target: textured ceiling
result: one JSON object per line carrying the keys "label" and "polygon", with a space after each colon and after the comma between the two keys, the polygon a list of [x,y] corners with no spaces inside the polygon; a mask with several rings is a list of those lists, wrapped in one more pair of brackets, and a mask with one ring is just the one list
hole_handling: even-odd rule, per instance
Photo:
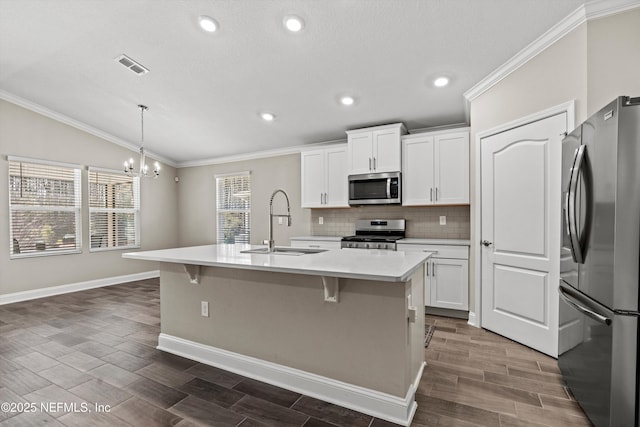
{"label": "textured ceiling", "polygon": [[[160,0],[0,0],[0,90],[139,146],[140,137],[140,103],[150,106],[145,116],[145,148],[178,165],[207,159],[346,138],[344,130],[401,121],[413,129],[467,122],[463,93],[585,2],[576,0]],[[124,53],[151,70],[147,75],[137,76],[113,60]],[[307,22],[302,32],[292,35],[282,25],[284,15],[299,15]],[[197,26],[198,15],[214,16],[221,30],[209,35]],[[441,73],[451,78],[450,86],[436,90],[430,81]],[[349,108],[339,105],[338,96],[347,93],[355,95],[357,104]],[[258,115],[263,109],[276,113],[276,121],[267,124]]]}

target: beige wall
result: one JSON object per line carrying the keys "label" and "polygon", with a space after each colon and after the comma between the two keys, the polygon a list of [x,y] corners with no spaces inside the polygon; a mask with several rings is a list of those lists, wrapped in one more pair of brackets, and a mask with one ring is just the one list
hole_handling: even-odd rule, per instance
{"label": "beige wall", "polygon": [[[472,206],[479,202],[475,199],[475,165],[479,152],[476,134],[575,99],[575,125],[578,125],[596,111],[619,95],[640,96],[640,8],[584,23],[488,90],[470,103],[471,127],[471,190]],[[472,249],[470,259],[470,307],[475,305],[475,276],[476,260]],[[475,225],[475,213],[472,207],[471,214],[471,242],[479,242],[480,237]]]}
{"label": "beige wall", "polygon": [[[572,100],[576,100],[576,124],[586,119],[587,99],[587,26],[583,24],[485,92],[470,103],[471,128],[470,185],[472,207],[479,202],[476,198],[476,160],[480,154],[477,138],[477,134],[537,112]],[[470,294],[469,303],[471,311],[475,311],[475,273],[476,266],[475,243],[480,241],[479,231],[476,227],[475,209],[471,208],[471,235],[472,247],[469,264],[470,278]]]}
{"label": "beige wall", "polygon": [[[205,166],[182,168],[178,170],[179,181],[178,186],[178,230],[180,246],[187,246],[216,243],[216,193],[215,178],[216,174],[222,174],[247,171],[251,172],[252,211],[251,220],[251,244],[262,244],[263,240],[268,239],[269,201],[274,190],[283,189],[289,197],[292,219],[292,226],[278,225],[278,219],[274,219],[273,232],[276,245],[289,245],[290,237],[310,234],[310,209],[301,209],[301,198],[300,154],[290,155]],[[274,200],[274,214],[286,213],[286,201],[279,193]]]}
{"label": "beige wall", "polygon": [[[0,99],[0,241],[5,243],[0,245],[0,295],[54,286],[71,284],[154,270],[158,268],[157,264],[121,259],[122,250],[89,253],[87,189],[87,166],[118,169],[125,159],[137,155],[131,151],[77,129]],[[16,259],[9,260],[9,248],[8,168],[7,155],[22,156],[83,165],[83,193],[82,226],[83,253],[77,254]],[[142,249],[151,249],[171,247],[177,245],[177,209],[174,177],[176,169],[162,164],[162,174],[156,181],[145,180],[141,186],[141,235]]]}
{"label": "beige wall", "polygon": [[621,95],[640,96],[640,7],[627,12],[595,20],[589,21],[587,36],[588,66],[588,94],[587,117],[596,112],[610,102],[615,97]]}

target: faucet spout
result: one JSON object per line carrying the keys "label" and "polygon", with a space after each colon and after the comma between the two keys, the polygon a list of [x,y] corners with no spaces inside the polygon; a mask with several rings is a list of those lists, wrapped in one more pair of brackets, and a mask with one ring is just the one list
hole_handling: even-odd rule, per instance
{"label": "faucet spout", "polygon": [[[272,252],[275,245],[273,238],[273,217],[287,217],[287,226],[291,226],[292,220],[291,221],[290,206],[289,199],[287,194],[284,190],[280,189],[276,189],[272,194],[270,199],[269,222],[269,230],[268,251]],[[287,214],[273,214],[273,202],[274,198],[278,193],[282,193],[286,199],[287,207]]]}

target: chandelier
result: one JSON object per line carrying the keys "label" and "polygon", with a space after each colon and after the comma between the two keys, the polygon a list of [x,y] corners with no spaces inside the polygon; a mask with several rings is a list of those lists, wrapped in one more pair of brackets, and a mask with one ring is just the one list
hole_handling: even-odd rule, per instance
{"label": "chandelier", "polygon": [[149,108],[141,103],[138,107],[141,113],[141,140],[139,169],[136,173],[134,170],[134,160],[132,158],[124,162],[124,173],[130,176],[134,177],[157,178],[160,173],[160,166],[158,162],[154,162],[154,168],[151,174],[145,161],[146,155],[144,148],[144,112]]}

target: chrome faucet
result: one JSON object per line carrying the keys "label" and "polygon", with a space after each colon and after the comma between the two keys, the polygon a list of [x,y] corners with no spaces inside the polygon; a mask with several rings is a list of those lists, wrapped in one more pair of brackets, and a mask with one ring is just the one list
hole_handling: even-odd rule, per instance
{"label": "chrome faucet", "polygon": [[[285,191],[281,189],[276,189],[272,194],[270,200],[269,225],[269,230],[268,251],[271,252],[273,251],[275,243],[273,239],[273,217],[287,217],[287,226],[291,226],[291,222],[290,205],[288,196]],[[286,215],[280,214],[273,214],[273,200],[277,193],[282,193],[286,199],[288,213]]]}

